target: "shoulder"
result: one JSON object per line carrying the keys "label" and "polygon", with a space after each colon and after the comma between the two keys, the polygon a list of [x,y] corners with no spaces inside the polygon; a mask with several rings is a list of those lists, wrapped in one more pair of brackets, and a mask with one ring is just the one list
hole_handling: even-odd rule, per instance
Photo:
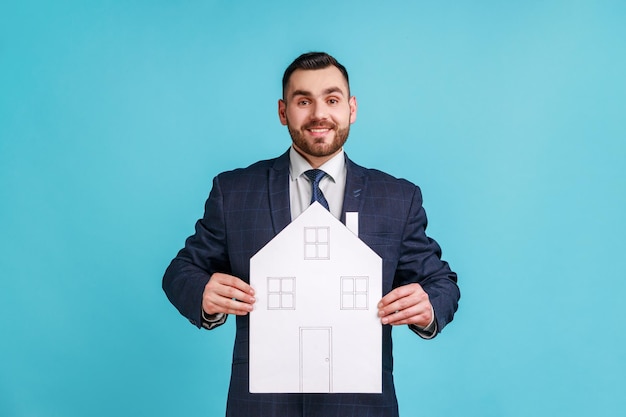
{"label": "shoulder", "polygon": [[420,190],[418,186],[412,182],[406,179],[396,177],[386,172],[376,169],[364,167],[355,163],[349,159],[346,159],[349,174],[363,178],[372,188],[383,188],[389,191],[395,191],[404,194],[411,194],[420,193]]}
{"label": "shoulder", "polygon": [[289,161],[287,153],[278,157],[259,161],[244,168],[238,168],[223,172],[217,175],[216,180],[222,183],[226,183],[266,179],[269,171],[272,170],[286,170],[288,173],[289,165]]}
{"label": "shoulder", "polygon": [[220,173],[218,176],[220,178],[234,178],[242,176],[251,175],[255,175],[262,172],[266,171],[272,167],[274,162],[277,159],[269,159],[256,162],[255,163],[243,168],[238,168]]}

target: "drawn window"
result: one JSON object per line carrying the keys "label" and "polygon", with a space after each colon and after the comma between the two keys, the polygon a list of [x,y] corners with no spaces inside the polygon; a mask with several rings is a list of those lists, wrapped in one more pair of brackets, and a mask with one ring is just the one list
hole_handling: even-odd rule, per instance
{"label": "drawn window", "polygon": [[330,259],[330,251],[329,247],[330,231],[330,227],[304,227],[304,260],[326,260]]}
{"label": "drawn window", "polygon": [[268,309],[282,309],[291,310],[295,309],[295,277],[267,277],[268,291]]}
{"label": "drawn window", "polygon": [[368,309],[368,277],[358,276],[360,277],[341,277],[341,309],[348,310],[364,310]]}

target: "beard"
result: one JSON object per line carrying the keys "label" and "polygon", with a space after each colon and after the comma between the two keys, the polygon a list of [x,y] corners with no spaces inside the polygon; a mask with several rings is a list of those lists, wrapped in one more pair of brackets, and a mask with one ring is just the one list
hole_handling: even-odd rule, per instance
{"label": "beard", "polygon": [[[296,147],[306,154],[316,157],[324,157],[332,155],[342,148],[348,138],[350,127],[340,128],[335,123],[327,123],[313,122],[305,125],[300,129],[295,128],[287,122],[287,126],[292,140]],[[313,128],[328,128],[335,132],[332,143],[326,143],[322,140],[307,141],[305,137],[304,131]]]}

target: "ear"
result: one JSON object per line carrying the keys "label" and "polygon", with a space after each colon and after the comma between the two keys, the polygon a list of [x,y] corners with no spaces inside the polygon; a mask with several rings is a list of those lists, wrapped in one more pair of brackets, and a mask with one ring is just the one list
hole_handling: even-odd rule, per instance
{"label": "ear", "polygon": [[357,112],[358,104],[357,106],[357,101],[355,96],[351,96],[349,100],[350,112],[350,124],[354,123],[356,120]]}
{"label": "ear", "polygon": [[284,100],[279,98],[278,103],[278,113],[280,121],[282,125],[287,125],[286,108],[286,104]]}

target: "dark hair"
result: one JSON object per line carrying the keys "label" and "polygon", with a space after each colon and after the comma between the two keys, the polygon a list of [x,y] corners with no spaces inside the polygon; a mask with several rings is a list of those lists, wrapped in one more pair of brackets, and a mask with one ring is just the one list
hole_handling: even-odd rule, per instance
{"label": "dark hair", "polygon": [[306,70],[312,70],[323,69],[332,66],[334,66],[340,70],[345,79],[349,90],[349,80],[348,73],[345,67],[336,60],[335,58],[328,54],[323,52],[309,52],[301,55],[292,62],[287,68],[284,73],[282,81],[283,97],[284,98],[285,91],[290,78],[293,72],[299,69]]}

